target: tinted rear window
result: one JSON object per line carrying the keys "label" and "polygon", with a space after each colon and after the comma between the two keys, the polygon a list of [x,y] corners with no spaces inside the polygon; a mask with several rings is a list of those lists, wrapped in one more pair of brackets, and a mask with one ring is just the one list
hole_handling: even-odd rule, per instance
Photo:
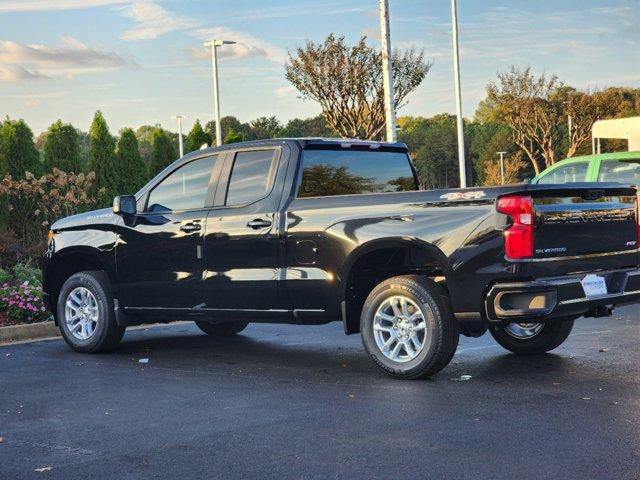
{"label": "tinted rear window", "polygon": [[298,197],[312,197],[406,191],[417,190],[417,185],[406,153],[390,152],[335,150],[304,150],[302,157],[302,176],[298,192]]}

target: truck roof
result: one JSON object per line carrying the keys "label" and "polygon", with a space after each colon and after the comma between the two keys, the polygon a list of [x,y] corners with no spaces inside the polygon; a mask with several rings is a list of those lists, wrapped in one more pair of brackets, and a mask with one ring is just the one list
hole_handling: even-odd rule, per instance
{"label": "truck roof", "polygon": [[405,143],[399,142],[388,142],[369,140],[315,137],[299,137],[295,138],[275,138],[246,141],[223,145],[219,147],[210,147],[202,149],[201,151],[217,151],[234,149],[262,145],[275,145],[285,143],[296,143],[301,149],[325,149],[329,150],[350,149],[361,149],[405,152],[409,151]]}

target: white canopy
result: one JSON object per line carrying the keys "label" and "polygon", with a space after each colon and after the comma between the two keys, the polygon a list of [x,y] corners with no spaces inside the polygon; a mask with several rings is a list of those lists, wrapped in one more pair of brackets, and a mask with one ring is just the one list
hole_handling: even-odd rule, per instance
{"label": "white canopy", "polygon": [[629,142],[629,151],[640,150],[640,116],[617,119],[599,120],[594,123],[592,129],[592,137],[594,140],[594,148],[595,146],[595,139],[605,138],[612,139],[627,139]]}

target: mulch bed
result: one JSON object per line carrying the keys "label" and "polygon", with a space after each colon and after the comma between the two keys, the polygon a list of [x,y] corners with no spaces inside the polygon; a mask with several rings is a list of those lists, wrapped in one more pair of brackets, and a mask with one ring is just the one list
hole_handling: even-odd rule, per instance
{"label": "mulch bed", "polygon": [[6,313],[0,312],[0,327],[4,327],[9,326],[22,324],[29,323],[36,323],[34,322],[22,322],[14,320],[9,318]]}

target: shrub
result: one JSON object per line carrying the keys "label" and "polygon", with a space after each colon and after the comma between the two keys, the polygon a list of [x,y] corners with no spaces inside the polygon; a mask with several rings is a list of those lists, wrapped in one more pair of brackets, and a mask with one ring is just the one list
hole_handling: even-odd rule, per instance
{"label": "shrub", "polygon": [[13,285],[5,282],[0,287],[0,312],[5,312],[8,318],[5,324],[34,323],[44,321],[50,316],[43,302],[43,294],[41,286],[32,286],[27,282],[17,285]]}
{"label": "shrub", "polygon": [[0,284],[8,283],[11,279],[11,275],[7,270],[1,269],[0,270]]}
{"label": "shrub", "polygon": [[15,264],[11,270],[11,278],[14,284],[22,284],[26,282],[31,285],[40,286],[42,282],[41,270],[39,268],[32,266],[28,264]]}
{"label": "shrub", "polygon": [[5,211],[7,229],[0,232],[0,261],[11,264],[35,259],[44,252],[48,228],[55,220],[92,208],[97,200],[90,194],[95,178],[95,173],[81,174],[66,173],[54,168],[53,172],[38,178],[28,172],[25,179],[15,180],[9,175],[0,180],[0,211]]}

